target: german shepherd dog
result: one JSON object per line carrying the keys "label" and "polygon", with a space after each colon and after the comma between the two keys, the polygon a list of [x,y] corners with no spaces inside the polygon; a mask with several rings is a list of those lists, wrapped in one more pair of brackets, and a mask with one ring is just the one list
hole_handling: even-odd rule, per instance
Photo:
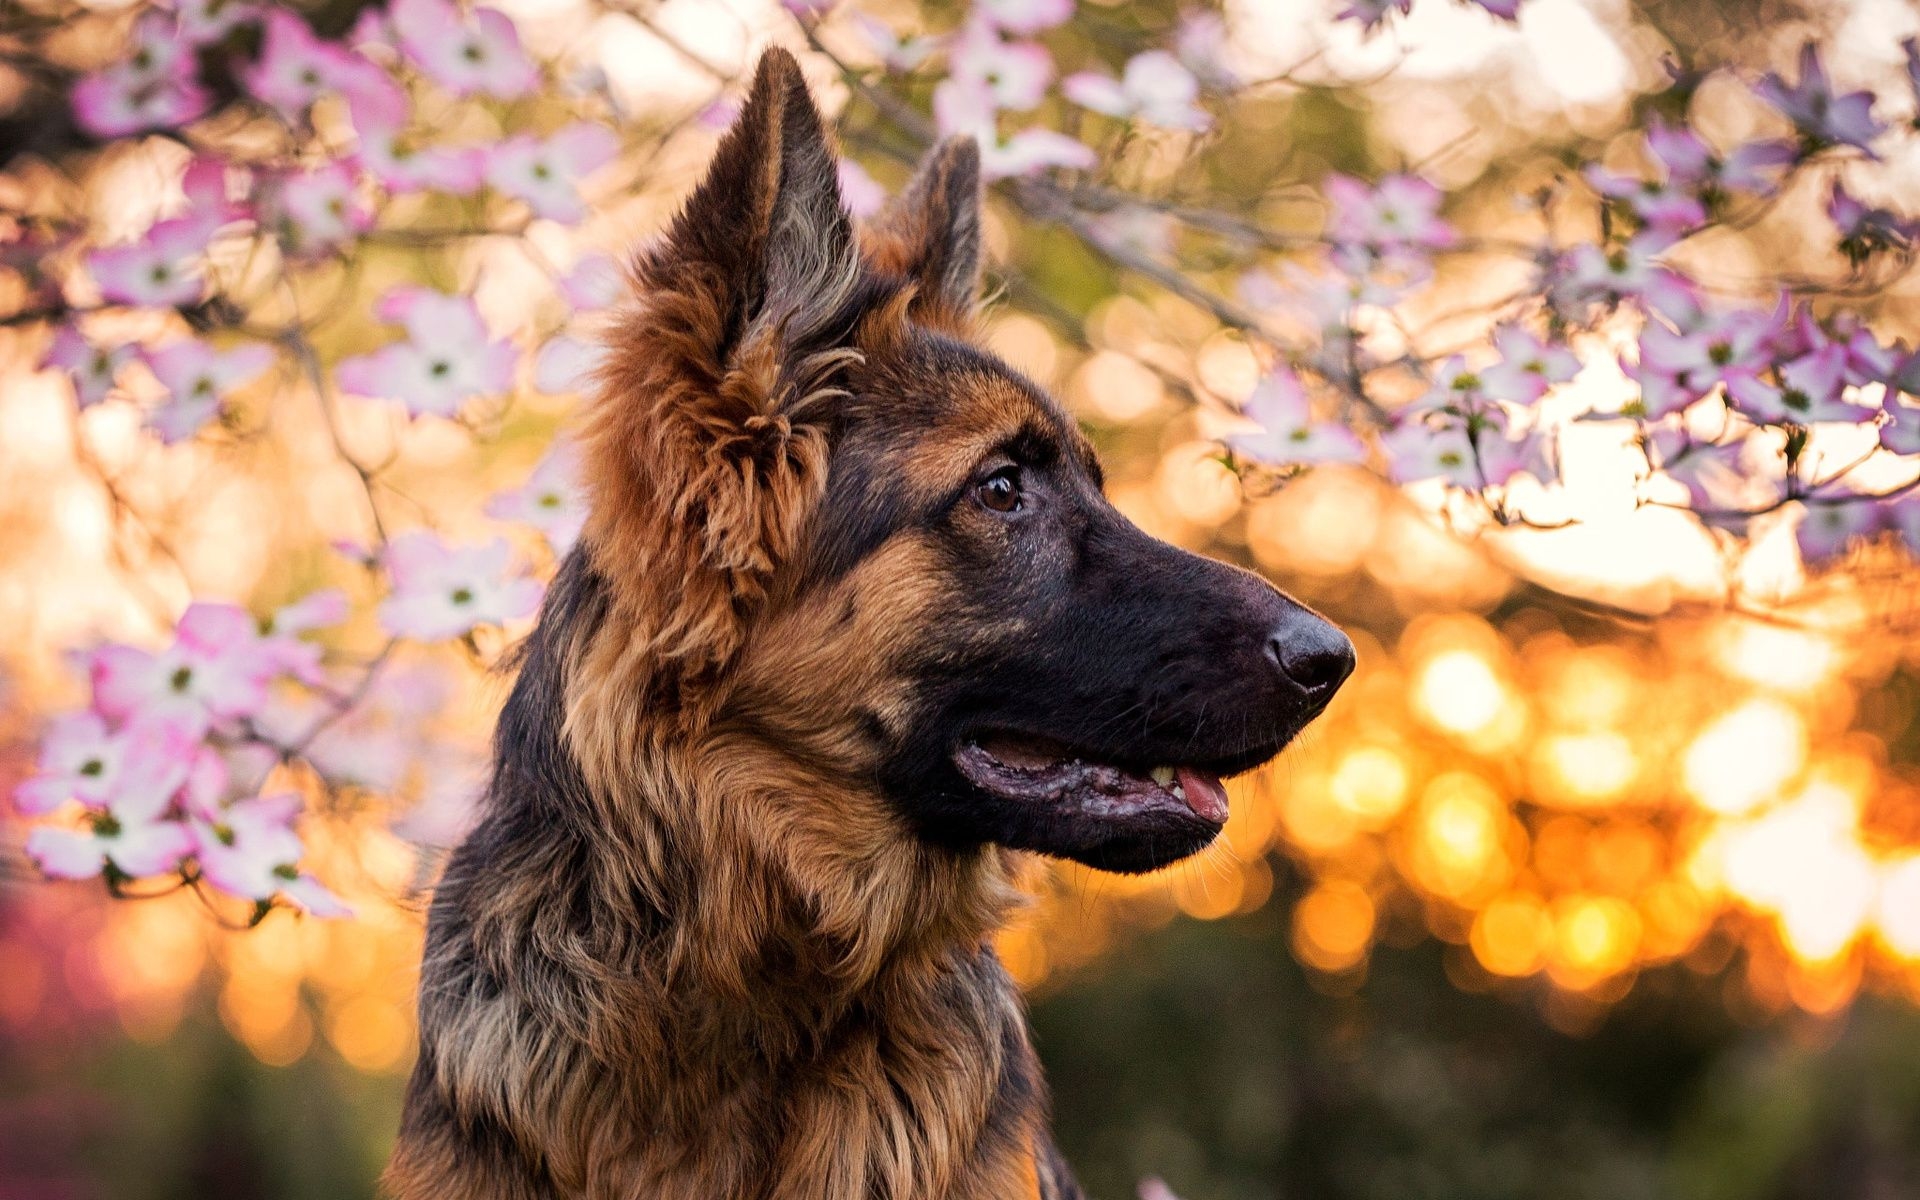
{"label": "german shepherd dog", "polygon": [[1322,708],[1353,667],[1347,638],[1253,574],[1153,541],[1107,503],[1093,448],[1051,397],[979,347],[974,332],[981,235],[979,152],[964,139],[937,146],[891,209],[857,231],[841,207],[833,147],[792,56],[769,50],[703,182],[660,243],[636,259],[636,298],[620,318],[581,438],[593,507],[585,535],[557,575],[500,721],[484,818],[450,861],[432,905],[420,991],[420,1048],[386,1185],[399,1200],[1052,1200],[1080,1195],[1046,1128],[1046,1094],[1016,991],[988,943],[1012,904],[1023,851],[1138,873],[1190,856],[1216,837],[1228,813],[1221,779],[1271,760]]}

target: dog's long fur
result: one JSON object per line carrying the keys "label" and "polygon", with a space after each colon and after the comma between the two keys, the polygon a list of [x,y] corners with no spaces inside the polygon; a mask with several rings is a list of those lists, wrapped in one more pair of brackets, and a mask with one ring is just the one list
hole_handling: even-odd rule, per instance
{"label": "dog's long fur", "polygon": [[[662,1200],[1065,1197],[1077,1194],[1043,1133],[1044,1094],[1016,994],[986,941],[1014,899],[1008,851],[938,851],[914,839],[865,778],[857,722],[820,713],[825,742],[800,746],[727,703],[762,680],[758,716],[777,711],[776,693],[823,710],[886,687],[874,656],[851,648],[895,638],[912,618],[912,596],[843,618],[839,608],[787,612],[739,679],[752,624],[770,609],[823,484],[828,455],[824,426],[808,420],[848,352],[822,337],[856,331],[867,347],[901,336],[909,315],[957,329],[971,310],[978,228],[927,224],[950,174],[977,190],[969,146],[944,149],[895,221],[866,235],[880,270],[862,271],[834,192],[783,194],[781,182],[832,176],[833,158],[794,61],[769,52],[738,126],[721,148],[710,181],[662,248],[640,262],[637,305],[612,338],[604,392],[583,435],[595,508],[583,545],[557,577],[500,723],[487,815],[439,883],[421,986],[422,1045],[387,1186],[399,1200],[584,1197]],[[778,242],[764,282],[726,272]],[[915,246],[937,235],[940,253],[923,261]],[[970,195],[960,221],[978,223]]]}
{"label": "dog's long fur", "polygon": [[[497,730],[495,773],[480,825],[450,861],[433,903],[420,995],[421,1047],[387,1184],[395,1200],[1064,1200],[1079,1194],[1046,1133],[1046,1096],[1015,992],[987,940],[1015,902],[1016,846],[1136,871],[1192,853],[1219,829],[1170,793],[1115,811],[978,790],[955,772],[960,749],[1002,727],[1088,750],[1092,762],[1199,762],[1224,775],[1271,757],[1339,684],[1324,672],[1304,692],[1274,630],[1291,620],[1321,650],[1345,640],[1252,575],[1152,542],[1104,502],[1092,449],[1054,402],[971,342],[981,246],[978,151],[969,140],[942,144],[887,213],[856,232],[840,205],[832,145],[791,56],[770,50],[708,176],[666,236],[636,262],[635,300],[617,327],[581,438],[593,510],[581,542],[556,577]],[[1032,503],[1018,512],[979,500],[981,488],[1024,472]],[[1239,709],[1213,700],[1242,677]]]}

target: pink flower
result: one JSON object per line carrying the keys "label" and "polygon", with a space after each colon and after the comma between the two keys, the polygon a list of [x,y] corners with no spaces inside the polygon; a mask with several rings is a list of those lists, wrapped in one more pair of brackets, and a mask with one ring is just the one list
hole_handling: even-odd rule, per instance
{"label": "pink flower", "polygon": [[[1688,190],[1689,179],[1663,162],[1662,178],[1647,180],[1614,174],[1595,164],[1587,167],[1583,175],[1597,191],[1610,198],[1623,201],[1650,228],[1678,235],[1703,223],[1707,215],[1704,204]],[[1684,141],[1669,134],[1663,144],[1668,153],[1686,162],[1687,147]],[[1649,133],[1650,144],[1655,135]]]}
{"label": "pink flower", "polygon": [[108,302],[169,308],[190,305],[201,299],[204,289],[200,260],[208,242],[221,222],[219,218],[208,214],[193,214],[155,223],[139,241],[93,251],[87,258],[88,269]]}
{"label": "pink flower", "polygon": [[1328,233],[1335,241],[1376,249],[1410,247],[1426,250],[1444,249],[1456,240],[1452,228],[1437,215],[1443,197],[1435,185],[1411,175],[1388,175],[1372,188],[1357,179],[1336,173],[1328,176],[1324,189],[1331,212]]}
{"label": "pink flower", "polygon": [[1232,91],[1242,83],[1237,74],[1227,63],[1228,27],[1221,14],[1202,9],[1195,9],[1181,13],[1175,32],[1174,49],[1179,59],[1206,87],[1218,91]]}
{"label": "pink flower", "polygon": [[184,729],[166,721],[137,720],[116,732],[95,712],[68,714],[52,723],[41,743],[37,774],[20,784],[14,794],[15,806],[25,815],[50,813],[70,799],[99,810],[114,804],[157,814],[187,781],[199,742]]}
{"label": "pink flower", "polygon": [[1839,248],[1856,268],[1876,254],[1889,251],[1904,252],[1911,248],[1914,237],[1920,226],[1884,208],[1873,208],[1847,193],[1838,178],[1832,184],[1827,212],[1840,233]]}
{"label": "pink flower", "polygon": [[1500,361],[1482,370],[1480,374],[1486,393],[1494,398],[1524,405],[1536,403],[1552,386],[1572,379],[1581,368],[1578,359],[1564,346],[1548,345],[1520,326],[1508,324],[1495,329],[1494,342],[1502,357]]}
{"label": "pink flower", "polygon": [[887,191],[855,160],[843,157],[839,160],[837,171],[842,200],[850,215],[859,218],[871,217],[880,212],[887,200]]}
{"label": "pink flower", "polygon": [[1006,32],[1022,35],[1029,35],[1059,26],[1069,20],[1074,14],[1075,0],[974,0],[971,11],[980,19]]}
{"label": "pink flower", "polygon": [[782,6],[795,17],[805,20],[817,20],[832,8],[836,0],[782,0]]}
{"label": "pink flower", "polygon": [[1335,20],[1358,21],[1370,33],[1396,12],[1404,16],[1412,10],[1412,0],[1351,0],[1348,7],[1336,14]]}
{"label": "pink flower", "polygon": [[854,12],[849,14],[851,20],[888,71],[896,73],[911,72],[929,57],[938,44],[935,38],[923,36],[900,38],[885,23],[864,13]]}
{"label": "pink flower", "polygon": [[1234,451],[1258,462],[1280,466],[1310,465],[1318,463],[1364,463],[1366,455],[1365,446],[1351,430],[1338,422],[1314,420],[1306,392],[1295,374],[1283,365],[1264,378],[1246,402],[1242,412],[1261,426],[1259,432],[1228,435],[1226,442]]}
{"label": "pink flower", "polygon": [[1475,444],[1480,475],[1487,486],[1506,486],[1519,474],[1529,475],[1542,484],[1550,484],[1559,477],[1553,461],[1553,443],[1551,438],[1537,430],[1511,434],[1485,426],[1476,435]]}
{"label": "pink flower", "polygon": [[510,341],[490,339],[476,307],[468,297],[447,295],[420,287],[402,286],[390,291],[375,308],[381,319],[402,323],[409,337],[370,353],[343,360],[336,368],[336,380],[344,390],[364,397],[401,400],[410,413],[453,417],[465,401],[478,396],[502,394],[512,388],[517,354]]}
{"label": "pink flower", "polygon": [[354,56],[350,51],[317,37],[304,19],[288,8],[276,5],[268,8],[264,15],[261,53],[254,65],[242,73],[248,90],[292,122],[303,120],[308,108],[320,97],[338,88],[342,80],[351,73]]}
{"label": "pink flower", "polygon": [[1848,497],[1843,494],[1803,501],[1801,519],[1795,527],[1795,535],[1803,563],[1810,565],[1837,557],[1858,540],[1870,537],[1885,528],[1878,506],[1871,497]]}
{"label": "pink flower", "polygon": [[323,919],[344,919],[354,916],[354,910],[310,874],[298,874],[295,878],[282,884],[281,897],[311,915]]}
{"label": "pink flower", "polygon": [[178,29],[162,13],[145,13],[133,29],[133,49],[128,58],[75,84],[72,94],[73,111],[81,126],[98,137],[115,138],[147,130],[178,127],[202,115],[210,106],[211,96],[199,82],[192,40],[178,36]]}
{"label": "pink flower", "polygon": [[560,294],[570,307],[577,311],[594,311],[610,307],[625,295],[626,279],[619,265],[609,256],[602,254],[590,254],[580,258],[558,282]]}
{"label": "pink flower", "polygon": [[170,394],[167,403],[148,414],[148,423],[168,445],[190,437],[219,414],[223,397],[267,368],[274,361],[274,350],[263,344],[247,344],[219,352],[196,338],[183,338],[144,355],[148,367]]}
{"label": "pink flower", "polygon": [[1082,106],[1114,117],[1135,118],[1162,127],[1204,131],[1211,125],[1211,116],[1195,103],[1199,93],[1199,81],[1173,54],[1155,49],[1137,54],[1128,62],[1119,81],[1097,72],[1079,72],[1063,80],[1061,90],[1067,97]]}
{"label": "pink flower", "polygon": [[1905,455],[1920,454],[1920,408],[1904,404],[1897,404],[1890,401],[1885,408],[1886,418],[1879,427],[1878,439],[1881,446],[1894,454]]}
{"label": "pink flower", "polygon": [[369,87],[349,101],[349,110],[359,142],[354,157],[361,167],[389,192],[397,195],[426,190],[465,194],[476,191],[482,184],[486,165],[482,152],[472,148],[454,149],[423,147],[408,129],[412,109],[405,92],[386,80],[380,87]]}
{"label": "pink flower", "polygon": [[44,826],[30,831],[24,851],[48,877],[71,880],[95,878],[110,866],[120,875],[131,878],[147,877],[173,871],[194,850],[194,841],[187,829],[178,822],[154,816],[133,816],[110,811],[91,816],[86,833]]}
{"label": "pink flower", "polygon": [[1833,92],[1813,42],[1805,43],[1799,56],[1800,82],[1790,88],[1781,75],[1770,72],[1756,89],[1759,95],[1788,118],[1812,146],[1847,145],[1861,149],[1871,158],[1877,158],[1871,144],[1886,128],[1872,117],[1873,95],[1863,90],[1837,97]]}
{"label": "pink flower", "polygon": [[1574,246],[1557,262],[1547,290],[1556,310],[1570,319],[1584,320],[1587,308],[1596,303],[1614,304],[1624,300],[1638,301],[1652,311],[1677,321],[1693,320],[1699,313],[1699,300],[1692,282],[1660,263],[1657,256],[1672,245],[1671,235],[1648,229],[1612,249],[1584,241]]}
{"label": "pink flower", "polygon": [[585,218],[587,210],[578,193],[576,182],[613,159],[620,149],[619,140],[610,128],[590,122],[575,122],[543,140],[525,134],[509,138],[488,154],[484,170],[485,180],[500,193],[526,201],[537,217],[573,224]]}
{"label": "pink flower", "polygon": [[413,530],[390,541],[384,560],[394,587],[391,595],[380,605],[379,614],[384,627],[393,635],[433,642],[462,636],[481,624],[498,624],[532,614],[539,601],[540,587],[535,581],[512,573],[511,550],[504,538],[464,547],[450,547],[431,533]]}
{"label": "pink flower", "polygon": [[477,7],[465,14],[448,0],[393,0],[387,11],[402,51],[428,77],[457,96],[484,94],[501,99],[515,99],[539,86],[539,73],[522,48],[512,19],[495,8]]}
{"label": "pink flower", "polygon": [[1780,329],[1780,317],[1755,310],[1739,310],[1705,317],[1683,329],[1675,330],[1655,320],[1649,320],[1641,333],[1639,363],[1631,372],[1642,387],[1641,415],[1652,420],[1680,411],[1724,382],[1735,395],[1771,364],[1772,340]]}
{"label": "pink flower", "polygon": [[966,24],[949,48],[948,61],[951,77],[962,85],[984,91],[997,109],[1031,110],[1044,99],[1055,70],[1051,54],[1038,43],[1005,41],[992,25],[977,21]]}
{"label": "pink flower", "polygon": [[1389,478],[1400,484],[1417,483],[1437,477],[1462,488],[1478,489],[1482,484],[1474,458],[1473,447],[1463,423],[1455,420],[1435,421],[1410,417],[1380,437],[1380,444],[1387,457]]}
{"label": "pink flower", "polygon": [[1729,382],[1729,392],[1742,414],[1759,423],[1806,425],[1821,422],[1858,423],[1873,416],[1870,410],[1844,401],[1847,352],[1844,344],[1828,342],[1778,367],[1778,385],[1759,379],[1742,379]]}
{"label": "pink flower", "polygon": [[543,345],[536,356],[532,382],[536,390],[553,395],[579,394],[587,391],[602,360],[603,352],[599,345],[561,334]]}
{"label": "pink flower", "polygon": [[575,543],[584,524],[587,509],[585,489],[579,480],[579,458],[577,450],[570,442],[556,442],[520,488],[496,494],[487,503],[485,512],[496,519],[529,525],[543,533],[556,555],[565,555]]}
{"label": "pink flower", "polygon": [[353,168],[345,161],[333,161],[309,170],[270,176],[262,191],[261,224],[278,238],[285,252],[299,258],[318,254],[353,239],[371,227],[374,215],[357,182]]}
{"label": "pink flower", "polygon": [[205,818],[195,818],[189,823],[201,873],[208,883],[230,894],[258,901],[270,900],[283,886],[299,877],[295,866],[305,849],[290,825],[301,809],[300,797],[287,793],[239,801]]}
{"label": "pink flower", "polygon": [[986,89],[948,79],[934,89],[933,109],[941,136],[972,135],[980,145],[983,175],[987,180],[1028,175],[1050,167],[1089,169],[1098,163],[1093,149],[1070,137],[1048,129],[1030,129],[1004,139],[998,133],[995,104]]}
{"label": "pink flower", "polygon": [[219,722],[247,717],[262,708],[280,663],[271,648],[263,647],[252,617],[245,610],[227,604],[196,602],[181,616],[173,645],[158,654],[119,644],[105,645],[92,654],[93,710],[112,719],[161,718],[197,734]]}
{"label": "pink flower", "polygon": [[42,368],[60,368],[67,372],[72,382],[78,407],[85,409],[104,400],[112,388],[121,370],[134,356],[134,347],[125,345],[109,349],[92,342],[74,326],[64,325],[57,329],[41,364]]}
{"label": "pink flower", "polygon": [[1510,21],[1517,22],[1518,11],[1522,0],[1472,0],[1472,2],[1493,16]]}
{"label": "pink flower", "polygon": [[105,735],[103,725],[75,718],[51,730],[41,758],[44,773],[15,795],[25,811],[47,811],[68,799],[76,799],[92,808],[87,832],[42,827],[30,833],[25,851],[45,873],[55,878],[80,879],[98,876],[109,863],[121,874],[135,878],[173,870],[192,848],[182,826],[164,817],[178,792],[188,782],[199,748],[195,733],[167,721],[140,720],[117,735]]}
{"label": "pink flower", "polygon": [[321,666],[321,648],[316,644],[300,640],[298,635],[318,629],[337,625],[346,619],[350,608],[345,593],[337,589],[321,589],[279,609],[267,623],[260,642],[260,652],[274,661],[277,673],[317,686],[326,681]]}

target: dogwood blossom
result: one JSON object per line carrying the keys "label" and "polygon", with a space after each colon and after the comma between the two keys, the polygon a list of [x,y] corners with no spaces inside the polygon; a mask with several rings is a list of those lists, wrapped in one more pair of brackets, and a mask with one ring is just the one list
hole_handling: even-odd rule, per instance
{"label": "dogwood blossom", "polygon": [[1563,346],[1548,345],[1519,325],[1507,324],[1497,327],[1493,335],[1494,345],[1501,355],[1501,360],[1484,368],[1479,373],[1487,394],[1498,399],[1523,405],[1535,404],[1554,385],[1568,381],[1578,373],[1580,365],[1573,353]]}
{"label": "dogwood blossom", "polygon": [[117,730],[96,712],[85,711],[56,718],[42,739],[36,773],[20,784],[14,792],[15,807],[25,815],[49,814],[71,800],[94,809],[104,809],[117,798],[136,794],[170,796],[185,783],[194,760],[195,739],[181,726],[162,720],[140,718]]}
{"label": "dogwood blossom", "polygon": [[88,827],[83,831],[47,826],[36,827],[28,834],[24,853],[50,878],[72,880],[90,879],[101,875],[109,866],[123,876],[138,878],[173,872],[194,851],[194,842],[184,825],[158,816],[112,808],[88,819]]}
{"label": "dogwood blossom", "polygon": [[345,244],[372,226],[373,210],[361,188],[351,164],[337,159],[303,171],[279,173],[263,182],[260,206],[262,225],[278,238],[285,252],[295,256],[311,256]]}
{"label": "dogwood blossom", "polygon": [[1730,395],[1741,396],[1751,387],[1761,388],[1760,374],[1771,365],[1771,341],[1780,328],[1780,317],[1759,311],[1745,309],[1707,315],[1680,328],[1649,320],[1641,335],[1639,361],[1632,374],[1641,387],[1641,412],[1651,420],[1680,411],[1724,383]]}
{"label": "dogwood blossom", "polygon": [[1399,174],[1386,176],[1372,187],[1354,178],[1336,173],[1329,176],[1324,186],[1329,208],[1328,236],[1336,242],[1376,249],[1400,249],[1437,250],[1451,245],[1455,239],[1453,228],[1437,215],[1443,196],[1433,184],[1414,176]]}
{"label": "dogwood blossom", "polygon": [[257,343],[243,344],[221,352],[195,338],[184,338],[146,353],[143,357],[149,369],[170,394],[166,403],[148,414],[148,423],[169,445],[190,437],[219,413],[222,400],[228,393],[261,373],[273,362],[274,352],[269,346]]}
{"label": "dogwood blossom", "polygon": [[1886,528],[1882,513],[1869,499],[1862,497],[1829,496],[1803,502],[1801,516],[1793,530],[1803,562],[1816,563],[1839,556],[1857,541],[1870,537]]}
{"label": "dogwood blossom", "polygon": [[587,389],[603,358],[603,350],[600,344],[563,334],[548,340],[536,356],[532,379],[533,386],[539,391],[554,395],[580,394]]}
{"label": "dogwood blossom", "polygon": [[324,95],[339,88],[341,81],[352,72],[351,53],[343,47],[320,38],[294,9],[273,5],[263,14],[261,54],[243,78],[250,92],[293,122],[303,121],[309,108]]}
{"label": "dogwood blossom", "polygon": [[614,158],[619,148],[618,138],[608,127],[596,123],[576,122],[543,139],[526,134],[508,139],[485,156],[484,178],[495,190],[526,202],[537,217],[569,223],[581,221],[588,212],[577,191],[578,181]]}
{"label": "dogwood blossom", "polygon": [[837,177],[842,201],[849,214],[857,218],[870,217],[880,212],[887,200],[886,190],[855,160],[842,157],[837,164]]}
{"label": "dogwood blossom", "polygon": [[162,307],[178,307],[198,302],[205,290],[201,259],[207,244],[219,222],[217,216],[195,214],[157,222],[139,240],[94,251],[87,258],[88,269],[106,300],[116,303]]}
{"label": "dogwood blossom", "polygon": [[496,519],[529,525],[543,534],[556,555],[563,555],[572,548],[584,524],[587,508],[587,496],[579,478],[580,465],[577,449],[569,442],[562,441],[555,444],[531,473],[521,487],[496,494],[487,501],[486,513]]}
{"label": "dogwood blossom", "polygon": [[1367,448],[1346,425],[1314,419],[1304,386],[1292,371],[1282,367],[1265,376],[1243,406],[1243,414],[1260,425],[1259,432],[1228,435],[1227,444],[1235,451],[1259,462],[1285,466],[1325,463],[1364,463]]}
{"label": "dogwood blossom", "polygon": [[927,36],[900,37],[887,24],[865,13],[855,12],[848,15],[853,24],[887,70],[898,74],[913,71],[928,59],[937,47],[937,39]]}
{"label": "dogwood blossom", "polygon": [[74,325],[62,325],[55,332],[41,365],[63,369],[72,381],[78,408],[86,409],[104,400],[113,387],[122,369],[136,354],[132,345],[106,346],[94,343]]}
{"label": "dogwood blossom", "polygon": [[997,108],[1025,111],[1036,107],[1046,95],[1055,71],[1052,55],[1039,43],[1006,40],[996,28],[979,20],[966,25],[948,48],[948,64],[953,82],[983,92]]}
{"label": "dogwood blossom", "polygon": [[1335,20],[1360,22],[1366,31],[1371,32],[1381,25],[1392,15],[1396,13],[1403,16],[1411,12],[1412,0],[1351,0],[1348,6],[1336,14]]}
{"label": "dogwood blossom", "polygon": [[1152,125],[1204,132],[1211,124],[1211,116],[1195,103],[1199,93],[1199,80],[1171,53],[1152,49],[1131,57],[1118,80],[1097,72],[1079,72],[1062,80],[1061,92],[1081,106],[1116,117],[1138,118]]}
{"label": "dogwood blossom", "polygon": [[303,845],[291,826],[302,805],[298,794],[286,793],[238,801],[208,818],[197,818],[189,824],[202,875],[213,885],[231,894],[256,900],[268,900],[296,875],[292,867],[302,857]]}
{"label": "dogwood blossom", "polygon": [[1049,167],[1088,169],[1098,162],[1094,151],[1083,143],[1051,129],[1028,129],[1004,138],[998,132],[996,106],[987,90],[949,79],[936,87],[932,103],[941,136],[973,136],[980,146],[982,175],[988,180],[1032,174]]}
{"label": "dogwood blossom", "polygon": [[463,195],[479,190],[485,175],[486,161],[482,151],[471,147],[438,147],[422,144],[421,136],[411,128],[412,107],[404,91],[389,84],[367,89],[349,99],[348,108],[357,137],[354,160],[385,190],[397,195],[423,191],[436,191]]}
{"label": "dogwood blossom", "polygon": [[1008,32],[1021,35],[1030,35],[1059,26],[1073,17],[1076,0],[973,0],[972,12],[983,21]]}
{"label": "dogwood blossom", "polygon": [[468,399],[510,391],[518,353],[508,340],[491,340],[472,300],[409,285],[391,290],[375,308],[381,319],[402,324],[408,337],[370,353],[341,361],[334,374],[343,390],[370,398],[400,400],[412,415],[454,416]]}
{"label": "dogwood blossom", "polygon": [[615,260],[604,254],[583,255],[558,281],[556,285],[561,296],[573,310],[591,312],[606,309],[622,298],[626,290],[625,276]]}
{"label": "dogwood blossom", "polygon": [[94,651],[90,659],[94,710],[111,719],[160,718],[197,733],[224,721],[246,717],[260,709],[281,663],[272,648],[263,646],[251,614],[233,605],[201,601],[189,606],[178,622],[175,642],[164,651],[153,652],[111,643]]}
{"label": "dogwood blossom", "polygon": [[1557,258],[1549,270],[1545,289],[1555,310],[1571,320],[1584,321],[1593,305],[1612,306],[1629,300],[1674,321],[1691,320],[1699,314],[1699,299],[1693,283],[1665,264],[1658,257],[1673,244],[1670,234],[1648,229],[1611,248],[1584,241]]}
{"label": "dogwood blossom", "polygon": [[174,128],[196,119],[207,111],[213,98],[199,80],[192,39],[178,37],[178,29],[161,13],[147,13],[134,25],[132,53],[121,62],[79,80],[73,87],[72,103],[76,119],[88,132],[103,138],[119,137],[148,130]]}
{"label": "dogwood blossom", "polygon": [[1758,94],[1794,123],[1804,139],[1816,147],[1835,144],[1853,146],[1876,158],[1872,145],[1886,128],[1871,115],[1875,97],[1865,90],[1836,96],[1828,79],[1815,43],[1807,42],[1799,54],[1799,83],[1789,86],[1778,73],[1768,73],[1757,88]]}
{"label": "dogwood blossom", "polygon": [[1920,232],[1920,224],[1902,217],[1884,208],[1871,207],[1848,193],[1837,178],[1831,186],[1827,211],[1839,233],[1839,249],[1856,268],[1877,254],[1890,251],[1903,252],[1911,248],[1916,232]]}
{"label": "dogwood blossom", "polygon": [[382,559],[392,582],[392,592],[378,609],[383,626],[393,635],[433,642],[462,636],[480,624],[498,624],[530,615],[538,603],[541,589],[535,581],[513,572],[511,548],[503,538],[469,546],[449,546],[431,533],[416,530],[394,537]]}
{"label": "dogwood blossom", "polygon": [[483,94],[500,99],[514,99],[536,88],[540,74],[522,47],[513,21],[499,10],[478,5],[465,13],[448,0],[393,0],[388,9],[389,20],[402,52],[429,78],[456,96]]}

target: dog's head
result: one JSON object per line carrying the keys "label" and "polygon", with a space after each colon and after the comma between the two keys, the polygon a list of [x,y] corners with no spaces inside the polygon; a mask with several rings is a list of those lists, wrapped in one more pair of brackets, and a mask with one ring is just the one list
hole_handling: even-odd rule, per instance
{"label": "dog's head", "polygon": [[590,684],[569,699],[574,738],[612,772],[638,728],[671,720],[716,745],[778,747],[790,774],[849,782],[919,841],[947,846],[1009,845],[1125,872],[1155,868],[1206,846],[1227,817],[1222,778],[1269,761],[1324,707],[1354,665],[1350,642],[1331,625],[1252,574],[1154,541],[1107,503],[1095,451],[1056,401],[971,340],[982,241],[978,152],[969,140],[936,147],[899,200],[867,228],[855,230],[841,207],[834,152],[792,57],[771,50],[708,175],[664,240],[639,260],[639,301],[615,335],[602,393],[584,435],[595,507],[584,544],[617,616],[588,651]]}

